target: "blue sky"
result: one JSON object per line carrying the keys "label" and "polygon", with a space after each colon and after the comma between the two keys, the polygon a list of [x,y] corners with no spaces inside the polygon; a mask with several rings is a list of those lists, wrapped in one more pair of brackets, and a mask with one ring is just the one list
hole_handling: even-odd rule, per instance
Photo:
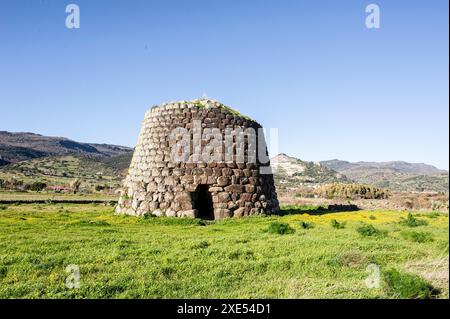
{"label": "blue sky", "polygon": [[[336,158],[353,161],[376,161],[399,160],[429,163],[448,170],[449,153],[448,32],[448,1],[349,1],[239,1],[235,0],[147,1],[115,1],[0,0],[0,130],[37,132],[45,135],[64,136],[78,141],[111,143],[134,146],[143,116],[148,107],[162,102],[198,98],[204,93],[256,119],[266,127],[279,128],[279,151],[308,160],[316,161]],[[70,30],[65,27],[65,6],[71,2],[79,5],[81,13],[81,29]],[[365,28],[365,6],[376,2],[381,8],[381,29]]]}

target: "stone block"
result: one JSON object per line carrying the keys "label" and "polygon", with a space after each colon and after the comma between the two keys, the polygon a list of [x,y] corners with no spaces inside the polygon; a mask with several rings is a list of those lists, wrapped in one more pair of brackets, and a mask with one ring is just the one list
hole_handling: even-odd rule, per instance
{"label": "stone block", "polygon": [[227,192],[242,193],[244,191],[244,187],[243,185],[233,184],[235,185],[230,185],[225,187],[224,190]]}

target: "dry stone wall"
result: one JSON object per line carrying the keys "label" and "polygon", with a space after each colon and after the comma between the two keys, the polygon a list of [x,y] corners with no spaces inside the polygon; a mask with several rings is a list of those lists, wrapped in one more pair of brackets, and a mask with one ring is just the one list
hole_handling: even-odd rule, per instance
{"label": "dry stone wall", "polygon": [[[205,218],[212,219],[274,213],[279,207],[272,174],[262,174],[260,169],[262,165],[253,152],[248,149],[252,147],[262,147],[267,152],[263,136],[254,135],[246,136],[242,132],[258,131],[261,125],[214,100],[204,99],[187,102],[176,102],[153,107],[146,113],[127,176],[123,184],[123,191],[115,211],[120,214],[137,215],[151,214],[156,216]],[[220,152],[233,151],[243,146],[244,152],[227,158],[222,154],[222,160],[210,159],[206,161],[202,155],[206,153],[215,156]],[[222,144],[210,136],[228,136],[229,130],[241,132]],[[186,154],[180,151],[181,147],[175,145],[184,145],[190,151]],[[191,143],[183,144],[187,135],[190,139]],[[191,142],[199,137],[199,143]]]}

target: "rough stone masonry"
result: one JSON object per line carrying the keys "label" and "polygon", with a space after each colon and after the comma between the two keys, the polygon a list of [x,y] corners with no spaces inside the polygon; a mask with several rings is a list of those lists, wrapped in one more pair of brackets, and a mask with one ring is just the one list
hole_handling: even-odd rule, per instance
{"label": "rough stone masonry", "polygon": [[[197,100],[168,103],[153,107],[146,114],[126,179],[124,180],[122,193],[116,208],[116,213],[140,216],[150,214],[156,216],[201,218],[212,219],[274,213],[280,208],[275,189],[273,175],[270,170],[264,172],[263,168],[270,169],[264,135],[257,133],[263,130],[257,122],[216,101],[206,98]],[[263,164],[258,157],[259,153],[266,154],[267,160]]]}

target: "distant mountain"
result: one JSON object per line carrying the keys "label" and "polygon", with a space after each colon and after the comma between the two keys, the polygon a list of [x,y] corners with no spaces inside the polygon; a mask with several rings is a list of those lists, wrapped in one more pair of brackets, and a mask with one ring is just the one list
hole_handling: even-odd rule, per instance
{"label": "distant mountain", "polygon": [[448,193],[449,183],[449,178],[448,171],[441,170],[431,165],[420,163],[410,163],[401,161],[381,162],[358,162],[354,163],[335,159],[334,160],[322,161],[321,164],[346,176],[350,179],[356,182],[370,184],[375,186],[388,188],[395,191],[441,192]]}
{"label": "distant mountain", "polygon": [[374,169],[392,171],[403,173],[421,175],[425,175],[444,174],[449,172],[444,170],[439,169],[434,166],[422,163],[410,163],[402,161],[376,162],[357,162],[355,163],[334,159],[333,160],[321,161],[320,163],[332,169],[343,173],[352,170],[367,169],[372,170]]}
{"label": "distant mountain", "polygon": [[338,182],[350,182],[350,180],[344,175],[319,163],[302,161],[302,160],[287,155],[283,153],[276,156],[271,159],[271,164],[274,171],[274,175],[276,182],[288,187],[293,187],[305,185],[311,185]]}
{"label": "distant mountain", "polygon": [[72,155],[83,156],[93,158],[107,158],[128,153],[133,150],[128,147],[106,144],[84,143],[77,142],[63,137],[52,137],[31,133],[13,133],[4,131],[0,131],[0,165],[5,165],[31,159],[52,156],[61,156]]}
{"label": "distant mountain", "polygon": [[431,165],[411,163],[399,161],[385,162],[361,162],[353,163],[336,159],[317,163],[304,161],[300,159],[283,154],[279,154],[270,160],[274,169],[274,176],[278,187],[287,188],[293,188],[305,186],[315,186],[328,183],[357,183],[366,184],[389,189],[393,191],[426,192],[437,192],[448,193],[449,183],[449,175],[447,171],[439,169]]}

